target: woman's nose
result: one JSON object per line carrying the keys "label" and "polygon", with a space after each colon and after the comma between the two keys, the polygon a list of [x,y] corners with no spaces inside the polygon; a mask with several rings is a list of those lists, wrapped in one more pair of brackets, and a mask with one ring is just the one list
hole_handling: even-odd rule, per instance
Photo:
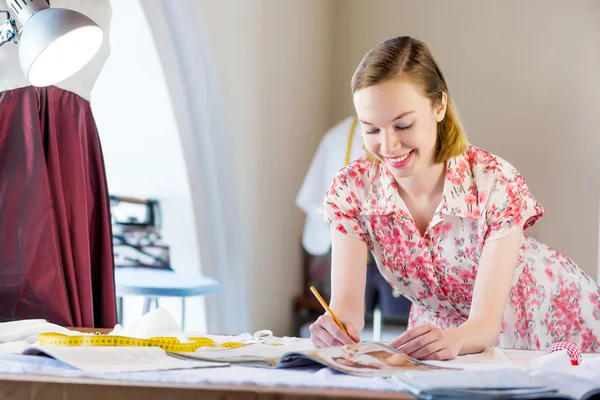
{"label": "woman's nose", "polygon": [[392,155],[394,154],[394,151],[401,147],[400,139],[396,133],[397,132],[389,131],[384,131],[382,136],[381,143],[381,151],[383,154]]}

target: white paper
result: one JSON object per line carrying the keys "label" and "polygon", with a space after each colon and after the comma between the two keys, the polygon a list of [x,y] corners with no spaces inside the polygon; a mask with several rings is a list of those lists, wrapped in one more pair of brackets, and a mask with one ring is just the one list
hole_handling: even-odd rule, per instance
{"label": "white paper", "polygon": [[116,335],[135,338],[146,339],[154,337],[176,337],[182,343],[189,343],[188,339],[179,326],[167,310],[159,308],[147,313],[130,325],[126,327],[122,327],[118,324],[109,335]]}
{"label": "white paper", "polygon": [[215,367],[227,366],[227,364],[180,359],[170,356],[163,350],[157,347],[93,347],[83,346],[77,347],[57,346],[49,347],[31,347],[23,352],[27,355],[46,355],[82,371],[92,373],[111,373],[153,371]]}
{"label": "white paper", "polygon": [[555,371],[540,371],[536,372],[531,372],[532,376],[540,378],[546,381],[548,385],[556,389],[561,393],[576,399],[586,399],[590,396],[600,394],[600,381],[596,378],[589,379]]}
{"label": "white paper", "polygon": [[286,353],[289,352],[289,348],[282,346],[275,346],[260,344],[253,344],[251,345],[229,349],[221,348],[199,349],[195,352],[191,353],[174,353],[183,357],[214,360],[239,359],[278,359]]}
{"label": "white paper", "polygon": [[529,364],[529,368],[533,370],[548,371],[567,372],[572,369],[572,364],[567,350],[563,350],[555,352],[533,359]]}
{"label": "white paper", "polygon": [[525,369],[524,366],[515,362],[505,354],[503,350],[496,348],[492,348],[483,352],[474,354],[462,355],[453,360],[447,361],[428,361],[428,363],[436,366],[457,368],[475,371],[483,371],[493,369]]}
{"label": "white paper", "polygon": [[464,370],[460,371],[443,370],[431,371],[414,371],[406,372],[405,375],[409,382],[420,388],[426,389],[437,388],[475,388],[479,389],[494,388],[526,388],[539,387],[545,385],[542,381],[534,378],[525,372],[514,369],[496,369],[488,371],[468,371]]}
{"label": "white paper", "polygon": [[23,341],[31,344],[35,343],[38,339],[39,334],[47,332],[51,332],[65,334],[67,335],[80,334],[79,332],[69,330],[65,328],[40,319],[33,319],[31,320],[23,320],[0,323],[0,343],[16,342]]}
{"label": "white paper", "polygon": [[31,346],[31,343],[29,343],[25,341],[18,341],[16,342],[0,343],[0,354],[21,354],[23,351]]}

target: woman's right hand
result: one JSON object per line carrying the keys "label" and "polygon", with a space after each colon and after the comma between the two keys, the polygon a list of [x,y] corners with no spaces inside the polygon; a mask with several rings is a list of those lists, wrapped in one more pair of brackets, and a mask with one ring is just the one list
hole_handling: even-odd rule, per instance
{"label": "woman's right hand", "polygon": [[348,336],[343,332],[330,315],[324,314],[319,317],[310,327],[311,336],[310,338],[312,342],[317,348],[339,346],[361,342],[358,333],[352,323],[348,322],[340,321],[348,333]]}

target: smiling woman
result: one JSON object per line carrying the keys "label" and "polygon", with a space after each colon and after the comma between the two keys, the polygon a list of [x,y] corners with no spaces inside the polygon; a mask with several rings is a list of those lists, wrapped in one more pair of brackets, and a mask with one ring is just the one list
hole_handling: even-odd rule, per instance
{"label": "smiling woman", "polygon": [[600,287],[571,259],[522,233],[541,218],[545,210],[533,197],[522,175],[507,161],[468,143],[459,121],[444,76],[426,45],[411,37],[398,37],[379,44],[366,54],[355,73],[352,82],[353,97],[357,115],[363,127],[363,140],[369,156],[353,162],[335,176],[323,204],[323,215],[332,226],[332,290],[330,306],[350,335],[344,334],[327,315],[321,316],[311,328],[313,342],[319,346],[351,343],[364,324],[362,309],[366,267],[359,262],[371,251],[381,273],[390,284],[413,302],[408,330],[391,343],[417,359],[451,359],[460,354],[479,352],[498,344],[504,348],[545,349],[555,342],[570,340],[589,352],[600,351]]}

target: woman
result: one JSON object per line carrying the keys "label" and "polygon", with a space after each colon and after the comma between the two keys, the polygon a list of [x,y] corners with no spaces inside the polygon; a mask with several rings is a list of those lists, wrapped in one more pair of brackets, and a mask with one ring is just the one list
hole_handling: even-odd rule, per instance
{"label": "woman", "polygon": [[600,352],[600,287],[571,260],[522,233],[541,217],[545,210],[532,196],[522,176],[508,162],[468,143],[441,70],[425,44],[410,37],[399,37],[381,43],[366,54],[352,78],[353,101],[362,129],[367,156],[350,164],[336,175],[323,203],[323,216],[331,224],[332,244],[332,284],[331,309],[347,328],[347,336],[328,315],[321,316],[310,328],[312,342],[319,347],[359,342],[358,332],[364,327],[363,300],[367,251],[371,250],[380,271],[390,284],[413,302],[408,330],[390,344],[417,359],[454,359],[457,355],[480,352],[495,345],[506,348],[543,349],[558,341],[574,342],[588,352]]}

